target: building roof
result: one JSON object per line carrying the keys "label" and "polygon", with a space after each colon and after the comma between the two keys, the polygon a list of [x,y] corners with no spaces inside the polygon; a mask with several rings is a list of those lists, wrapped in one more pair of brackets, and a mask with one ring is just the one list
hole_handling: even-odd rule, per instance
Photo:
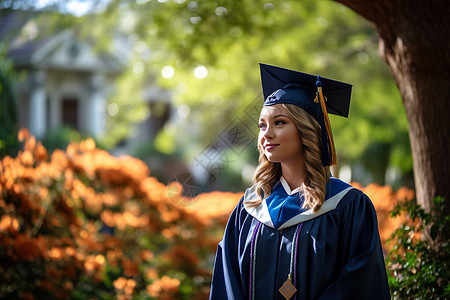
{"label": "building roof", "polygon": [[35,21],[38,12],[31,13],[20,11],[11,11],[8,13],[2,12],[0,19],[0,38],[7,43],[9,47],[7,56],[12,59],[16,67],[23,68],[56,69],[90,72],[97,72],[111,74],[117,74],[123,72],[128,62],[128,55],[123,53],[124,41],[116,40],[110,44],[117,48],[107,53],[98,51],[94,49],[94,43],[87,38],[82,39],[79,37],[77,28],[71,28],[46,35],[42,33],[42,29]]}

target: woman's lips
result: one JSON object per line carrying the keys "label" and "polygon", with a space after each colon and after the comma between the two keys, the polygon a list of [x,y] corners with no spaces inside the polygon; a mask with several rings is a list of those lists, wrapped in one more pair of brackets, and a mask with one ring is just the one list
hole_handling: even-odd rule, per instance
{"label": "woman's lips", "polygon": [[264,148],[266,149],[264,150],[268,150],[268,151],[273,149],[277,147],[278,146],[280,145],[278,144],[266,144]]}

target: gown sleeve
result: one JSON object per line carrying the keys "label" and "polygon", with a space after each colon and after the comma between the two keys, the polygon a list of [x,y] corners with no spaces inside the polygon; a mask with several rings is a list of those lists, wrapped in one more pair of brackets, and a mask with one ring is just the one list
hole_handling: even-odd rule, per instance
{"label": "gown sleeve", "polygon": [[366,195],[359,191],[355,191],[351,200],[344,204],[341,213],[341,236],[339,245],[341,249],[341,267],[336,280],[329,285],[323,290],[318,299],[322,300],[327,299],[390,299],[390,295],[383,254],[378,229],[376,213],[372,203]]}
{"label": "gown sleeve", "polygon": [[210,294],[210,299],[214,300],[218,300],[222,299],[227,300],[239,300],[244,299],[244,294],[241,282],[238,253],[238,241],[240,233],[240,223],[243,199],[241,199],[229,218],[224,235],[217,248]]}

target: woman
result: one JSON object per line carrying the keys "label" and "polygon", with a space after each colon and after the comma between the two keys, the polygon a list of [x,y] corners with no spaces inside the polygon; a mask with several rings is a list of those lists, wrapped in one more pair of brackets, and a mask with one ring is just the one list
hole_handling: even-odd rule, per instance
{"label": "woman", "polygon": [[327,112],[347,117],[351,90],[351,85],[294,71],[261,64],[261,72],[264,95],[266,99],[260,115],[258,146],[260,152],[259,165],[255,173],[252,187],[248,189],[230,216],[223,239],[219,244],[214,268],[210,299],[390,299],[389,290],[375,211],[370,199],[360,191],[341,181],[330,176],[330,166],[335,163],[334,146]]}

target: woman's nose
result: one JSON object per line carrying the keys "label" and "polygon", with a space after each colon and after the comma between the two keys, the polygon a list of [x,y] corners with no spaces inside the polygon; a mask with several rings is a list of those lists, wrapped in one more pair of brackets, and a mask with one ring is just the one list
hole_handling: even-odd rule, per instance
{"label": "woman's nose", "polygon": [[264,130],[263,136],[268,139],[272,139],[274,137],[274,133],[272,127],[273,126],[268,126],[265,131]]}

